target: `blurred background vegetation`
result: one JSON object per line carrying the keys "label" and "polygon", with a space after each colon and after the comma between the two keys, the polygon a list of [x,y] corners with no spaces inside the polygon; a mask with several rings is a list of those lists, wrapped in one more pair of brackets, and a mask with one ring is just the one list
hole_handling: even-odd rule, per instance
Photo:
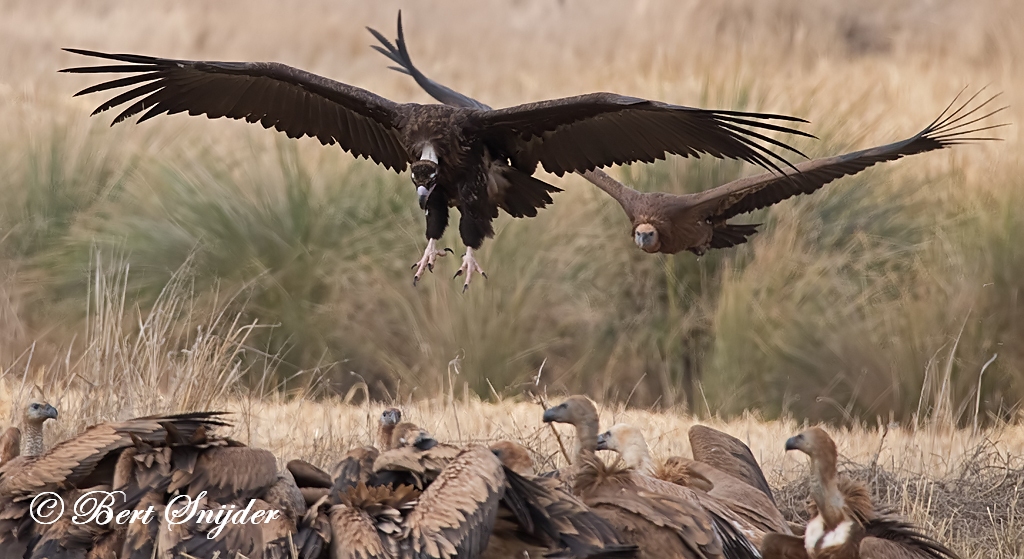
{"label": "blurred background vegetation", "polygon": [[[103,328],[140,332],[161,312],[162,351],[190,351],[203,336],[221,336],[241,372],[231,382],[345,394],[363,384],[374,399],[475,392],[484,397],[515,395],[534,385],[660,408],[684,406],[696,414],[731,416],[752,408],[768,418],[783,415],[848,423],[942,415],[958,423],[1015,418],[1024,399],[1024,303],[1019,298],[1024,270],[1020,140],[1024,8],[1013,2],[756,1],[607,3],[492,0],[404,5],[407,37],[415,58],[428,74],[496,106],[602,89],[699,106],[792,113],[813,121],[805,128],[822,139],[796,144],[813,158],[906,138],[930,122],[966,83],[1007,92],[1005,142],[922,155],[841,180],[813,196],[792,200],[748,217],[764,225],[749,245],[705,255],[646,256],[631,243],[628,224],[616,204],[580,178],[550,179],[566,190],[535,220],[500,218],[480,260],[489,277],[462,295],[451,278],[458,260],[449,256],[415,289],[409,268],[424,248],[423,224],[409,180],[310,140],[294,141],[244,124],[176,117],[108,128],[109,116],[87,117],[100,98],[72,99],[71,94],[94,80],[53,73],[81,61],[56,49],[71,46],[187,58],[277,60],[371,89],[395,100],[427,102],[411,82],[386,70],[362,25],[390,33],[398,3],[307,3],[290,9],[257,1],[242,15],[225,17],[236,3],[160,2],[150,9],[89,0],[51,12],[29,2],[12,2],[0,27],[0,115],[10,126],[0,140],[0,362],[11,375],[63,366],[68,384],[92,381],[69,364],[104,348]],[[642,191],[694,192],[758,171],[733,162],[677,159],[615,172]],[[443,240],[460,254],[456,227]]]}

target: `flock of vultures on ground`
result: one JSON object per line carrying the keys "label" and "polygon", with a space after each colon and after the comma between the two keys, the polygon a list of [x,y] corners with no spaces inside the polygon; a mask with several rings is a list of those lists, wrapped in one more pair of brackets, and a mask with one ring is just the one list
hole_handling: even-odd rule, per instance
{"label": "flock of vultures on ground", "polygon": [[[749,447],[735,437],[698,424],[688,431],[693,457],[674,456],[656,464],[639,427],[620,423],[601,433],[597,407],[585,396],[574,396],[543,412],[542,422],[574,425],[577,439],[570,466],[538,473],[529,449],[509,440],[459,446],[440,442],[392,407],[380,415],[376,445],[342,450],[330,473],[302,460],[289,460],[283,469],[270,451],[252,448],[216,433],[227,425],[219,412],[204,412],[148,417],[97,425],[44,451],[43,423],[58,414],[47,402],[31,402],[24,411],[21,430],[11,426],[0,439],[0,553],[2,557],[125,559],[181,558],[352,559],[521,559],[536,558],[755,559],[812,558],[955,559],[957,554],[872,499],[866,486],[837,474],[837,447],[826,432],[815,426],[787,440],[784,448],[808,455],[812,479],[806,525],[786,521]],[[130,518],[134,511],[152,511],[149,522],[72,521],[71,506],[93,492],[119,492],[110,513]],[[70,511],[51,524],[39,523],[36,495],[59,495]],[[186,494],[200,511],[226,511],[227,516],[189,516]],[[617,452],[618,460],[602,460],[598,451]],[[259,521],[235,522],[240,510]]]}
{"label": "flock of vultures on ground", "polygon": [[[32,402],[0,441],[0,557],[75,558],[263,557],[270,558],[649,558],[953,558],[956,554],[871,499],[867,487],[836,475],[837,446],[822,429],[812,428],[785,441],[785,449],[807,453],[811,462],[810,523],[798,525],[785,521],[750,450],[740,440],[700,425],[689,430],[693,456],[653,462],[640,428],[619,423],[601,434],[594,404],[576,395],[544,412],[543,421],[575,425],[577,441],[570,465],[554,472],[536,472],[528,449],[510,441],[460,447],[439,442],[391,408],[381,415],[377,446],[348,449],[330,473],[296,459],[279,469],[277,456],[218,434],[227,424],[222,413],[202,412],[150,417],[96,425],[46,451],[42,426],[58,412],[46,402]],[[450,250],[439,247],[453,205],[460,213],[459,232],[466,249],[457,276],[464,275],[464,290],[482,269],[475,257],[501,209],[513,217],[534,217],[561,190],[534,175],[539,167],[552,174],[579,173],[622,206],[636,246],[649,253],[703,252],[745,243],[758,225],[729,221],[880,163],[961,143],[991,139],[976,134],[992,128],[981,121],[998,111],[981,111],[993,100],[953,102],[935,121],[907,140],[852,153],[793,164],[772,149],[803,155],[772,134],[811,136],[792,127],[803,120],[783,115],[692,108],[606,92],[494,109],[427,78],[412,64],[398,18],[398,39],[393,43],[374,30],[381,51],[441,104],[398,104],[371,92],[280,64],[194,61],[68,49],[74,53],[114,62],[69,69],[65,72],[121,74],[78,94],[129,88],[100,105],[93,114],[127,104],[114,123],[141,114],[139,121],[174,112],[244,120],[297,137],[309,136],[399,172],[409,169],[426,224],[427,248],[415,266],[414,283]],[[668,154],[738,159],[761,167],[767,172],[688,196],[636,191],[600,171],[601,167],[664,159]],[[34,497],[49,492],[70,504],[92,491],[120,491],[114,512],[156,510],[152,522],[75,522],[69,513],[50,525],[34,521]],[[214,525],[201,516],[174,524],[165,519],[184,517],[184,494],[196,499],[201,510],[258,512],[263,523]],[[601,450],[619,453],[614,463],[597,456]]]}

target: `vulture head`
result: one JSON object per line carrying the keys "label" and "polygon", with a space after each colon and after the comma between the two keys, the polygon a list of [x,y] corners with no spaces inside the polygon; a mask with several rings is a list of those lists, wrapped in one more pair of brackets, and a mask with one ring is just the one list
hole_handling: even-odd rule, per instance
{"label": "vulture head", "polygon": [[392,426],[397,425],[401,421],[402,415],[400,410],[396,408],[388,408],[382,412],[380,419],[380,424]]}
{"label": "vulture head", "polygon": [[26,423],[34,425],[42,425],[48,419],[57,419],[58,415],[56,408],[46,402],[32,401],[26,408],[24,414],[24,419]]}
{"label": "vulture head", "polygon": [[649,253],[656,253],[659,249],[661,245],[658,231],[651,223],[643,223],[634,228],[634,241],[639,248]]}
{"label": "vulture head", "polygon": [[518,474],[526,476],[531,476],[535,475],[532,459],[527,449],[521,445],[510,441],[500,441],[490,445],[491,452],[498,458],[502,465]]}
{"label": "vulture head", "polygon": [[598,416],[595,405],[586,397],[581,395],[575,395],[570,397],[560,404],[556,406],[549,408],[543,413],[543,421],[547,423],[564,423],[571,424],[578,427],[585,422],[593,421],[596,427]]}
{"label": "vulture head", "polygon": [[379,420],[378,435],[378,444],[382,450],[392,448],[392,435],[396,425],[401,421],[402,417],[401,411],[396,408],[388,408],[382,412]]}
{"label": "vulture head", "polygon": [[829,435],[822,429],[818,427],[813,427],[801,433],[788,439],[785,444],[786,451],[796,450],[801,451],[815,461],[832,457],[833,463],[837,454],[837,449],[835,444]]}
{"label": "vulture head", "polygon": [[654,469],[647,444],[643,435],[639,428],[625,423],[618,423],[605,432],[599,435],[597,439],[597,450],[608,450],[617,452],[628,467],[636,469],[647,475],[654,474]]}
{"label": "vulture head", "polygon": [[417,192],[420,208],[426,211],[426,204],[429,197],[435,188],[438,168],[438,158],[436,152],[431,144],[427,144],[422,151],[420,160],[412,163],[410,170],[413,182],[417,188]]}
{"label": "vulture head", "polygon": [[584,452],[592,453],[596,450],[599,420],[597,409],[593,403],[587,397],[580,395],[575,395],[570,397],[562,403],[546,410],[543,415],[543,421],[547,423],[566,423],[575,426],[577,438],[575,452],[576,459],[579,460]]}

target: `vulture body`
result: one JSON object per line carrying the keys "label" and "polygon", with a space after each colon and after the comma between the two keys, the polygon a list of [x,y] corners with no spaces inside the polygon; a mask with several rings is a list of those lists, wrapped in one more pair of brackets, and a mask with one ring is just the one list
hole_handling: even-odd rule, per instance
{"label": "vulture body", "polygon": [[437,244],[448,224],[449,206],[457,207],[461,214],[459,233],[466,250],[458,275],[465,274],[464,290],[473,273],[483,273],[473,254],[493,232],[492,221],[501,210],[515,217],[533,217],[559,189],[532,176],[539,165],[555,175],[635,162],[652,162],[672,154],[688,157],[704,155],[744,160],[773,171],[788,163],[765,146],[776,146],[800,153],[763,133],[771,131],[808,136],[783,124],[803,120],[779,115],[698,109],[608,93],[595,93],[492,110],[479,106],[399,104],[365,90],[278,63],[197,61],[65,49],[69,52],[119,63],[64,69],[71,73],[115,73],[120,77],[83,89],[75,95],[129,88],[100,105],[93,114],[127,104],[114,123],[142,113],[139,123],[161,114],[185,113],[213,118],[228,117],[275,128],[293,138],[309,136],[399,172],[409,168],[426,221],[427,250],[415,266],[414,282],[444,254]]}
{"label": "vulture body", "polygon": [[808,508],[815,514],[805,529],[804,538],[779,534],[771,534],[765,538],[764,559],[958,559],[957,555],[945,546],[922,533],[909,522],[878,510],[872,504],[867,489],[862,485],[839,478],[836,467],[838,455],[835,443],[824,430],[814,427],[786,441],[786,450],[798,450],[810,456],[812,481],[811,498],[814,506]]}
{"label": "vulture body", "polygon": [[[1005,125],[984,126],[978,123],[1006,107],[981,113],[996,96],[991,97],[972,108],[968,108],[981,92],[980,91],[958,106],[959,94],[938,118],[914,136],[901,141],[860,151],[800,163],[784,174],[770,173],[739,179],[699,193],[678,195],[658,192],[640,192],[625,185],[600,170],[591,167],[575,169],[593,184],[616,200],[630,221],[634,243],[644,252],[673,254],[684,251],[700,255],[711,249],[726,248],[745,243],[760,224],[729,223],[734,217],[773,205],[797,195],[813,193],[836,179],[858,173],[878,163],[961,144],[996,139],[971,135]],[[428,78],[413,65],[405,43],[399,13],[398,38],[394,45],[376,30],[368,29],[383,45],[372,47],[398,65],[391,68],[411,76],[429,94],[442,103],[461,107],[490,109],[486,105]]]}
{"label": "vulture body", "polygon": [[759,555],[757,550],[734,523],[736,518],[729,510],[710,499],[703,499],[692,489],[655,479],[620,462],[610,466],[598,459],[597,411],[592,402],[583,396],[572,396],[562,403],[546,410],[543,416],[545,422],[569,423],[576,427],[578,440],[574,465],[570,477],[573,491],[594,513],[608,521],[625,540],[638,545],[641,558],[755,558]]}
{"label": "vulture body", "polygon": [[[747,484],[704,463],[675,456],[669,467],[656,468],[650,456],[648,447],[641,431],[634,426],[619,423],[598,437],[598,450],[612,450],[619,453],[626,467],[631,468],[636,474],[692,489],[685,496],[693,499],[704,508],[717,512],[740,530],[759,549],[765,535],[769,533],[790,533],[787,523],[778,508],[764,495]],[[672,476],[658,476],[666,470],[674,470]],[[667,488],[666,492],[676,491]]]}

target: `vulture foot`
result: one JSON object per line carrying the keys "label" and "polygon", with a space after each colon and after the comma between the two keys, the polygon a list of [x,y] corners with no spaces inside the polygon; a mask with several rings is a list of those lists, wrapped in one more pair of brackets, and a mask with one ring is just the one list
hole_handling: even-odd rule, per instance
{"label": "vulture foot", "polygon": [[463,260],[462,265],[452,278],[454,279],[464,274],[465,275],[465,279],[462,291],[465,292],[468,288],[470,284],[472,275],[475,272],[487,279],[487,275],[482,269],[473,256],[474,249],[467,247],[467,251],[463,256]]}
{"label": "vulture foot", "polygon": [[433,272],[434,263],[438,257],[443,257],[448,252],[455,253],[449,247],[439,251],[436,246],[438,242],[434,239],[430,239],[422,257],[417,263],[411,267],[416,270],[412,286],[416,286],[419,280],[422,276],[425,270]]}

